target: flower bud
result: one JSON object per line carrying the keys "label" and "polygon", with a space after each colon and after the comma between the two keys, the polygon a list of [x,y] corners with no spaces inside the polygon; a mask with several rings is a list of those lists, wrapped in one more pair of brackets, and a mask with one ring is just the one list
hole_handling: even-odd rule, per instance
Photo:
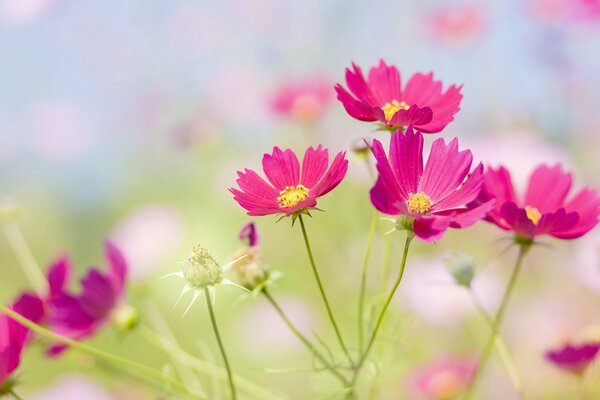
{"label": "flower bud", "polygon": [[362,159],[368,159],[370,152],[370,150],[365,140],[361,138],[356,140],[352,143],[352,150],[356,156]]}
{"label": "flower bud", "polygon": [[453,277],[455,281],[458,285],[463,286],[469,288],[474,277],[475,273],[473,262],[469,258],[465,257],[456,257],[450,260],[446,263],[446,267]]}
{"label": "flower bud", "polygon": [[133,307],[127,304],[122,305],[117,307],[111,314],[111,320],[114,326],[120,331],[127,331],[131,330],[136,327],[139,321],[140,317],[139,312]]}
{"label": "flower bud", "polygon": [[239,251],[234,255],[233,259],[238,259],[232,265],[230,269],[234,275],[235,281],[244,287],[249,290],[253,290],[260,286],[265,285],[269,278],[269,272],[268,267],[264,262],[257,247],[251,247]]}
{"label": "flower bud", "polygon": [[189,285],[194,288],[201,289],[221,283],[223,279],[223,270],[214,257],[206,249],[198,245],[193,248],[191,256],[183,263],[183,275]]}

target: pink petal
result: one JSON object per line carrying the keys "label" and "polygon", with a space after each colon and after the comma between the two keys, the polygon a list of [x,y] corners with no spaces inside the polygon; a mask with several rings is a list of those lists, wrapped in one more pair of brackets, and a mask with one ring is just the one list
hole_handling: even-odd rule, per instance
{"label": "pink petal", "polygon": [[442,237],[444,233],[450,226],[451,218],[447,216],[439,216],[433,215],[431,216],[427,216],[415,219],[414,224],[414,232],[417,237],[426,242],[431,242],[438,241]]}
{"label": "pink petal", "polygon": [[345,152],[341,152],[337,154],[328,170],[320,181],[310,191],[314,197],[319,197],[325,195],[336,187],[345,177],[348,167],[348,160],[345,159]]}
{"label": "pink petal", "polygon": [[338,100],[341,102],[348,114],[357,119],[363,121],[367,121],[371,122],[376,120],[376,118],[373,114],[373,107],[366,102],[365,101],[357,100],[350,95],[345,89],[338,84],[335,88],[337,95]]}
{"label": "pink petal", "polygon": [[117,294],[113,285],[109,277],[105,275],[97,269],[91,268],[86,276],[81,281],[83,289],[79,299],[80,306],[87,314],[97,319],[107,318],[116,303]]}
{"label": "pink petal", "polygon": [[477,206],[468,209],[464,209],[456,210],[452,217],[450,226],[457,229],[466,228],[485,218],[486,214],[494,207],[496,200],[492,199],[487,202]]}
{"label": "pink petal", "polygon": [[576,196],[565,204],[565,208],[568,213],[577,213],[579,218],[576,224],[569,229],[560,231],[556,230],[551,233],[555,237],[566,239],[572,239],[580,237],[584,235],[594,228],[598,223],[600,212],[600,197],[594,189],[588,188],[584,188],[578,192]]}
{"label": "pink petal", "polygon": [[563,203],[571,187],[572,181],[572,175],[562,171],[560,165],[556,164],[553,168],[543,165],[537,167],[530,178],[524,204],[537,208],[543,214],[556,211]]}
{"label": "pink petal", "polygon": [[328,150],[319,145],[316,149],[309,147],[305,153],[302,165],[302,173],[300,181],[306,188],[312,188],[321,180],[327,169],[328,163]]}
{"label": "pink petal", "polygon": [[[408,194],[405,188],[400,188],[382,145],[378,140],[374,139],[372,144],[370,147],[373,154],[376,160],[376,166],[379,176],[380,184],[386,187],[385,193],[389,193],[392,197],[386,202],[389,204],[395,204],[395,202],[399,200],[403,203],[408,199]],[[384,191],[377,189],[379,193],[384,193]]]}
{"label": "pink petal", "polygon": [[400,101],[400,87],[401,83],[399,71],[395,66],[387,66],[383,60],[381,60],[378,66],[370,69],[369,74],[369,87],[376,103],[370,103],[373,105],[382,106],[386,103],[390,102],[394,100]]}
{"label": "pink petal", "polygon": [[432,148],[419,185],[419,190],[425,193],[435,202],[441,201],[458,188],[458,187],[464,180],[468,172],[472,162],[472,153],[468,150],[458,151],[458,141],[455,137],[447,146],[442,138],[434,141]]}
{"label": "pink petal", "polygon": [[440,97],[435,101],[420,106],[427,106],[431,108],[433,116],[431,122],[424,125],[420,125],[419,128],[422,132],[429,133],[437,133],[444,129],[448,124],[454,120],[454,116],[460,109],[460,104],[463,97],[460,92],[462,85],[458,87],[453,85]]}
{"label": "pink petal", "polygon": [[52,264],[48,270],[47,274],[47,278],[50,290],[50,297],[56,297],[61,295],[65,289],[69,282],[72,271],[71,264],[69,259],[67,255],[65,254]]}
{"label": "pink petal", "polygon": [[110,241],[105,241],[105,256],[107,260],[109,268],[109,276],[115,289],[115,294],[119,299],[123,296],[125,289],[128,271],[127,261],[121,251]]}
{"label": "pink petal", "polygon": [[271,184],[277,189],[282,190],[288,186],[295,186],[299,183],[300,169],[299,163],[297,158],[293,151],[289,149],[283,151],[278,147],[274,147],[271,155],[265,154],[262,161],[264,171]]}
{"label": "pink petal", "polygon": [[514,202],[507,202],[502,205],[500,212],[500,216],[511,229],[516,233],[527,238],[534,238],[536,228],[532,221],[528,218],[525,210],[518,207]]}
{"label": "pink petal", "polygon": [[244,172],[238,171],[238,178],[236,182],[241,190],[247,194],[257,198],[263,199],[266,202],[276,202],[276,199],[279,194],[279,190],[276,189],[259,176],[255,171],[246,169],[245,168]]}
{"label": "pink petal", "polygon": [[389,190],[388,186],[382,180],[380,175],[370,192],[370,199],[375,208],[381,212],[390,215],[396,215],[402,213],[406,213],[406,211],[401,208],[401,204],[404,204],[405,200],[402,200],[398,194],[398,190]]}
{"label": "pink petal", "polygon": [[405,134],[400,131],[393,133],[391,138],[389,156],[392,169],[399,189],[402,196],[405,200],[412,194],[418,191],[419,180],[423,172],[423,135],[409,126]]}
{"label": "pink petal", "polygon": [[438,100],[442,92],[442,82],[433,80],[433,73],[431,72],[428,74],[416,73],[410,78],[402,94],[402,100],[409,104],[416,104],[421,107],[426,106]]}
{"label": "pink petal", "polygon": [[559,208],[556,212],[543,214],[536,227],[535,235],[540,235],[558,231],[558,232],[567,231],[574,227],[577,223],[579,219],[579,215],[575,212],[571,213],[567,213],[564,208]]}
{"label": "pink petal", "polygon": [[357,98],[359,100],[366,103],[372,107],[383,105],[377,103],[377,101],[365,79],[360,67],[353,63],[352,66],[352,71],[347,68],[345,75],[347,85],[350,90]]}
{"label": "pink petal", "polygon": [[430,107],[419,107],[416,105],[412,105],[407,111],[402,109],[396,112],[390,120],[389,125],[394,126],[404,126],[413,125],[414,127],[418,127],[424,125],[428,123],[432,120],[433,115],[432,111]]}
{"label": "pink petal", "polygon": [[260,216],[274,214],[279,212],[278,204],[276,198],[271,199],[267,199],[248,194],[230,187],[229,191],[234,195],[234,199],[242,207],[248,211],[248,215],[255,216]]}
{"label": "pink petal", "polygon": [[456,190],[450,194],[444,199],[434,205],[435,210],[439,210],[439,211],[447,209],[456,208],[467,205],[476,199],[480,193],[483,182],[483,165],[480,163],[461,186]]}

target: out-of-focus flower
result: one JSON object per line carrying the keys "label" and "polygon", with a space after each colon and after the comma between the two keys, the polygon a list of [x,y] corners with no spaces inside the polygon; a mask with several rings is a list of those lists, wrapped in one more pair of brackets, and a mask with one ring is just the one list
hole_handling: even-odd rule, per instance
{"label": "out-of-focus flower", "polygon": [[348,162],[345,158],[345,152],[338,153],[328,169],[329,152],[320,145],[315,149],[311,147],[306,150],[301,171],[297,156],[290,148],[284,151],[275,146],[272,155],[265,154],[262,161],[264,172],[270,183],[268,183],[252,170],[238,171],[237,183],[240,189],[230,188],[235,200],[252,216],[260,216],[274,214],[282,214],[289,216],[305,213],[316,206],[318,198],[333,190],[343,179],[347,171]]}
{"label": "out-of-focus flower", "polygon": [[8,25],[15,26],[22,26],[34,21],[38,17],[49,8],[50,8],[55,1],[53,0],[0,0],[0,20]]}
{"label": "out-of-focus flower", "polygon": [[572,175],[562,171],[560,164],[550,167],[542,164],[536,168],[530,178],[527,190],[523,201],[519,201],[515,193],[509,172],[503,167],[488,169],[484,177],[484,185],[477,202],[487,202],[491,199],[496,199],[495,208],[487,214],[486,219],[503,229],[515,232],[519,237],[530,240],[537,236],[548,234],[561,239],[573,239],[584,235],[596,226],[600,212],[600,197],[594,189],[585,187],[568,201],[565,200],[572,186]]}
{"label": "out-of-focus flower", "polygon": [[151,204],[137,208],[121,222],[110,237],[117,246],[121,249],[129,263],[129,271],[132,279],[142,279],[149,275],[164,262],[166,258],[178,248],[183,235],[183,219],[177,210],[167,205],[159,204]]}
{"label": "out-of-focus flower", "polygon": [[72,375],[62,377],[56,382],[49,387],[42,390],[31,395],[31,399],[36,400],[77,400],[81,399],[90,400],[115,400],[115,397],[112,396],[95,382],[85,377]]}
{"label": "out-of-focus flower", "polygon": [[370,193],[373,205],[381,212],[391,215],[403,215],[409,218],[409,228],[415,231],[416,236],[425,241],[434,241],[439,239],[448,228],[466,228],[484,217],[487,212],[493,208],[494,199],[473,207],[465,207],[479,195],[483,179],[483,166],[481,163],[469,174],[473,156],[469,150],[458,151],[458,139],[454,139],[447,145],[441,138],[434,141],[427,163],[423,169],[423,135],[409,126],[405,134],[397,130],[391,137],[389,160],[380,141],[374,139],[371,149],[377,161],[378,179]]}
{"label": "out-of-focus flower", "polygon": [[460,394],[467,386],[470,382],[476,370],[477,361],[473,358],[462,358],[447,356],[442,356],[437,359],[422,367],[413,372],[409,380],[410,384],[415,391],[429,399],[436,400],[449,400],[454,398]]}
{"label": "out-of-focus flower", "polygon": [[270,277],[269,268],[263,259],[258,246],[259,240],[258,230],[253,222],[249,222],[242,227],[239,236],[241,240],[247,243],[247,247],[239,250],[231,257],[234,260],[230,268],[230,270],[234,275],[237,282],[247,289],[252,291],[256,290],[259,291],[267,285]]}
{"label": "out-of-focus flower", "polygon": [[[25,327],[4,314],[0,314],[0,397],[10,392],[14,383],[10,378],[12,373],[16,370],[20,363],[21,359],[21,355],[29,336],[29,330]],[[37,323],[43,318],[44,311],[42,301],[36,296],[28,294],[22,294],[14,303],[11,307],[14,311],[20,314],[30,320]]]}
{"label": "out-of-focus flower", "polygon": [[600,19],[600,0],[531,0],[530,7],[530,11],[533,17],[543,23],[559,23],[585,21],[592,21]]}
{"label": "out-of-focus flower", "polygon": [[[118,248],[110,242],[105,243],[105,255],[109,266],[108,271],[104,272],[92,267],[81,281],[83,291],[79,294],[75,295],[66,290],[71,273],[71,264],[67,256],[62,257],[49,269],[48,278],[50,290],[49,306],[47,310],[47,322],[55,332],[73,339],[80,340],[93,335],[110,322],[121,329],[130,329],[137,321],[137,312],[125,303],[126,286],[128,271],[127,262]],[[49,350],[49,355],[57,355],[67,348],[64,344],[53,345]]]}
{"label": "out-of-focus flower", "polygon": [[396,67],[387,65],[382,59],[378,66],[370,69],[367,81],[358,65],[353,64],[353,70],[346,69],[346,83],[354,97],[338,83],[335,87],[338,99],[351,116],[362,121],[379,121],[387,128],[404,128],[409,125],[425,133],[435,133],[439,132],[454,119],[454,115],[459,111],[462,98],[460,91],[462,86],[453,85],[443,93],[442,81],[433,80],[433,73],[426,74],[418,73],[412,76],[404,88],[401,87],[400,73]]}
{"label": "out-of-focus flower", "polygon": [[271,108],[277,114],[301,123],[311,123],[323,115],[332,100],[330,82],[320,77],[315,77],[302,80],[286,82],[279,87],[271,102]]}
{"label": "out-of-focus flower", "polygon": [[600,343],[586,343],[579,345],[574,345],[568,344],[558,349],[549,350],[545,355],[546,359],[558,367],[577,375],[582,375],[586,369],[594,360],[600,350]]}
{"label": "out-of-focus flower", "polygon": [[479,4],[464,4],[449,6],[443,6],[434,10],[427,17],[427,24],[424,26],[429,26],[434,36],[437,40],[456,45],[462,45],[473,41],[480,37],[486,25],[486,21],[484,9]]}

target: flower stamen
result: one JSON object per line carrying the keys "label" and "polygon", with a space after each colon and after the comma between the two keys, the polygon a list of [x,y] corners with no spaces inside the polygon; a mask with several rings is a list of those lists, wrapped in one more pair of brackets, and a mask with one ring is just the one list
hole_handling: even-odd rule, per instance
{"label": "flower stamen", "polygon": [[296,186],[288,186],[278,194],[280,195],[277,198],[280,207],[284,207],[287,208],[296,206],[300,202],[308,198],[308,189],[304,186],[300,184]]}
{"label": "flower stamen", "polygon": [[538,225],[539,222],[542,216],[542,215],[538,209],[534,207],[528,205],[524,207],[526,214],[527,217],[534,225]]}
{"label": "flower stamen", "polygon": [[415,213],[422,214],[426,214],[431,210],[432,202],[429,196],[422,192],[418,192],[410,195],[408,200],[407,200],[406,204],[410,212]]}
{"label": "flower stamen", "polygon": [[402,110],[407,110],[411,107],[404,101],[398,102],[397,100],[393,100],[390,102],[388,102],[382,107],[381,108],[384,113],[385,117],[388,122],[390,121],[397,111]]}

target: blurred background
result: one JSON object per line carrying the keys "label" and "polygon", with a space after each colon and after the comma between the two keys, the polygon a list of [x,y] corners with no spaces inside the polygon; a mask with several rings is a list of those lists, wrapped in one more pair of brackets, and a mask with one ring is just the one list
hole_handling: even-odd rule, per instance
{"label": "blurred background", "polygon": [[[337,314],[354,347],[358,282],[372,210],[367,196],[371,183],[363,161],[352,154],[352,146],[362,138],[377,135],[372,126],[349,118],[335,98],[333,84],[343,82],[344,70],[353,61],[366,70],[382,58],[400,68],[404,81],[416,71],[433,72],[446,86],[464,83],[462,109],[442,134],[447,138],[458,135],[462,147],[471,147],[477,159],[508,166],[521,186],[535,164],[560,162],[575,172],[576,184],[600,187],[600,2],[596,0],[532,0],[377,2],[239,0],[222,2],[133,0],[118,1],[0,0],[0,198],[12,199],[19,206],[19,225],[38,263],[45,268],[62,253],[70,253],[81,276],[90,265],[104,266],[102,241],[109,237],[125,250],[132,272],[129,299],[142,313],[142,324],[166,336],[152,321],[164,319],[184,349],[202,359],[221,364],[203,301],[182,319],[183,304],[172,310],[183,283],[159,277],[178,270],[194,244],[201,243],[224,261],[241,246],[236,233],[249,219],[226,190],[235,184],[237,169],[260,168],[260,158],[276,144],[303,153],[305,146],[323,143],[333,151],[349,150],[350,168],[346,181],[318,204],[324,211],[308,222],[317,260]],[[445,265],[457,257],[470,257],[478,269],[474,286],[485,307],[494,311],[516,255],[514,249],[503,254],[505,233],[481,222],[469,231],[450,231],[438,245],[416,244],[396,303],[381,340],[379,363],[365,374],[377,384],[372,399],[430,399],[412,383],[419,369],[445,357],[475,357],[489,333],[465,290],[454,285]],[[582,385],[590,398],[600,398],[600,371],[596,364],[582,382],[543,360],[545,351],[563,343],[588,339],[600,324],[600,233],[593,232],[581,240],[534,249],[512,300],[503,333],[531,399],[576,399]],[[335,380],[311,371],[311,359],[265,302],[231,287],[218,287],[216,307],[235,372],[291,399],[335,398]],[[145,399],[157,396],[131,378],[72,351],[57,360],[44,360],[42,344],[29,350],[19,370],[20,392],[28,399]],[[261,251],[268,265],[282,273],[273,292],[304,332],[317,331],[336,348],[308,266],[299,229],[273,217],[255,219],[262,234]],[[89,343],[161,369],[169,367],[170,357],[142,338],[143,328],[124,334],[108,328]],[[382,221],[374,246],[369,279],[369,300],[374,303],[388,259],[395,276],[404,234],[381,235],[390,228]],[[5,237],[0,242],[0,301],[7,303],[29,285]],[[476,398],[506,400],[518,398],[496,354],[485,373]],[[200,374],[199,382],[219,399],[219,387]]]}

